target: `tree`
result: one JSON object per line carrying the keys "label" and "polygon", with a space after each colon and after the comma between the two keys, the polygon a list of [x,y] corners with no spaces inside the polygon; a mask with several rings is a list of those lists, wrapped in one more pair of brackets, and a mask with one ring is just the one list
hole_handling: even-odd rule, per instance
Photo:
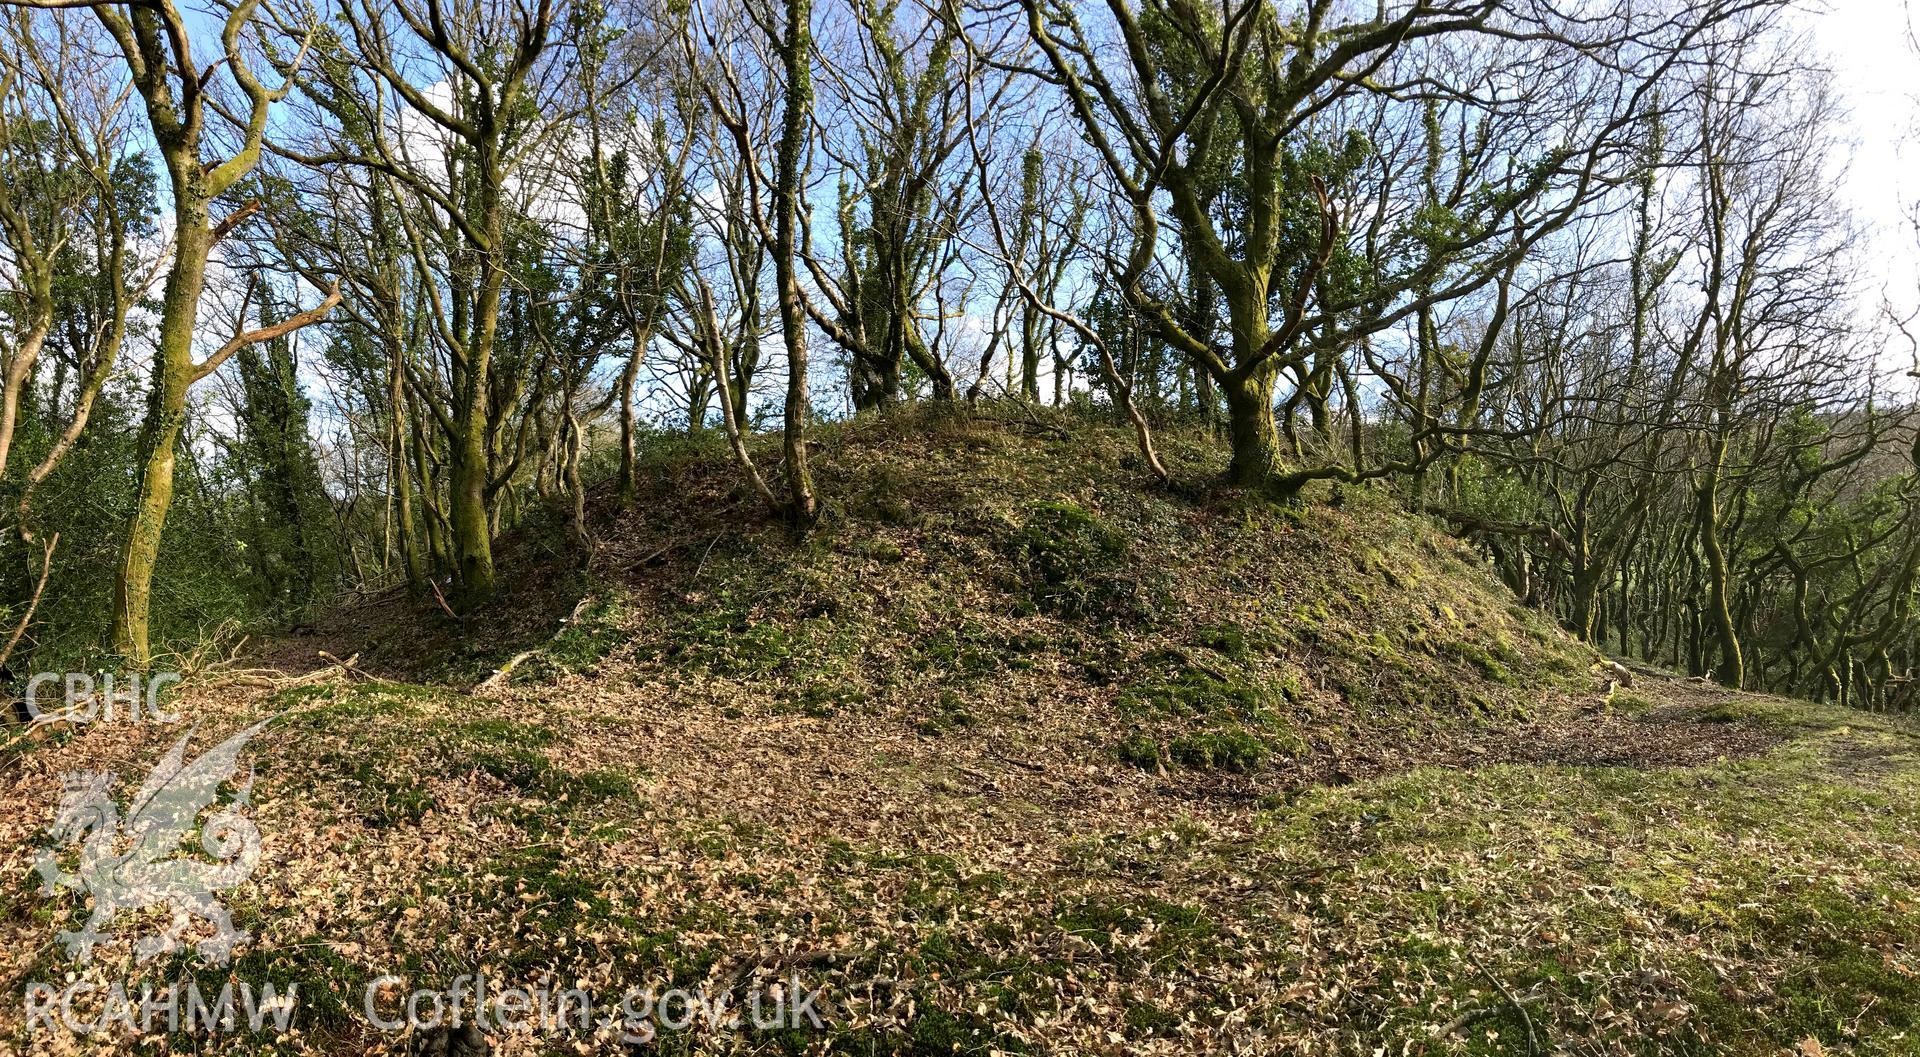
{"label": "tree", "polygon": [[[282,150],[308,165],[353,164],[376,173],[407,206],[398,210],[439,361],[407,360],[409,390],[445,440],[447,541],[461,607],[472,611],[490,598],[496,586],[492,547],[500,496],[510,488],[525,438],[524,396],[537,372],[524,356],[499,357],[502,294],[512,270],[509,223],[514,196],[538,193],[538,181],[516,185],[556,143],[578,108],[559,62],[550,60],[560,11],[552,0],[525,9],[479,0],[446,11],[440,2],[343,2],[337,12],[351,40],[321,66],[326,87],[308,93],[334,126],[327,143],[311,151]],[[424,51],[425,60],[401,50],[403,38]],[[434,94],[441,82],[452,87],[448,98]]]}
{"label": "tree", "polygon": [[[240,461],[250,476],[250,490],[257,497],[259,530],[252,549],[270,593],[272,611],[286,617],[303,611],[320,595],[324,546],[322,539],[328,523],[321,509],[326,500],[320,467],[310,445],[310,402],[301,389],[291,339],[282,337],[240,349],[235,357],[241,389],[237,409]],[[273,295],[266,291],[259,299],[259,322],[264,329],[276,323]]]}
{"label": "tree", "polygon": [[[786,360],[787,379],[782,429],[787,498],[777,501],[753,467],[738,436],[736,412],[723,403],[737,458],[764,498],[796,526],[808,526],[819,516],[819,503],[808,467],[805,434],[810,412],[806,294],[800,283],[804,214],[803,190],[811,140],[813,102],[811,0],[786,0],[778,24],[770,18],[756,22],[753,33],[722,39],[722,27],[703,16],[698,26],[705,49],[696,48],[693,21],[682,29],[683,46],[693,67],[712,66],[700,87],[735,154],[746,189],[745,199],[752,224],[773,262],[775,299]],[[755,150],[754,132],[748,122],[747,95],[726,50],[736,45],[770,58],[767,65],[780,71],[780,110],[771,176],[765,171]],[[725,389],[724,362],[714,361],[716,389]]]}
{"label": "tree", "polygon": [[[289,92],[312,37],[309,28],[291,58],[267,50],[266,59],[285,78],[279,88],[268,88],[259,78],[242,42],[243,33],[263,27],[254,17],[260,0],[244,0],[227,11],[221,25],[221,61],[209,67],[195,59],[188,19],[168,0],[153,4],[87,4],[116,45],[144,107],[150,133],[167,176],[173,210],[172,251],[163,293],[148,410],[141,434],[143,461],[136,504],[128,527],[115,589],[113,646],[133,664],[144,666],[150,660],[149,617],[154,566],[173,496],[175,464],[189,389],[240,349],[320,321],[339,300],[337,285],[319,305],[260,331],[240,332],[201,359],[194,358],[195,330],[212,248],[257,209],[257,204],[239,205],[216,223],[212,214],[215,202],[257,166],[271,108]],[[206,141],[209,117],[230,117],[212,98],[215,72],[223,75],[245,99],[245,115],[231,115],[239,136],[237,148],[220,158]],[[25,7],[59,7],[59,0],[26,0]]]}
{"label": "tree", "polygon": [[[1119,287],[1168,342],[1209,374],[1227,403],[1233,481],[1289,493],[1313,478],[1357,480],[1408,470],[1438,447],[1415,448],[1413,463],[1371,469],[1327,463],[1284,471],[1274,413],[1277,380],[1292,373],[1308,402],[1323,401],[1333,353],[1442,303],[1457,300],[1493,283],[1532,247],[1577,217],[1613,182],[1642,100],[1704,26],[1725,16],[1718,7],[1684,17],[1582,16],[1539,5],[1409,3],[1373,18],[1342,21],[1332,0],[1314,0],[1297,20],[1264,0],[1216,9],[1158,2],[1112,5],[1110,26],[1083,28],[1078,8],[1048,0],[1025,0],[1029,31],[1076,118],[1134,215],[1134,244],[1114,266]],[[1154,287],[1163,197],[1194,268],[1225,303],[1228,337],[1224,350],[1180,323],[1171,293]],[[1422,443],[1443,431],[1425,419],[1416,426]],[[1615,82],[1607,93],[1588,91],[1595,75]]]}
{"label": "tree", "polygon": [[807,254],[808,269],[831,311],[806,303],[814,319],[848,355],[850,397],[856,411],[891,406],[903,397],[903,371],[910,365],[923,375],[935,399],[949,400],[958,395],[954,378],[925,335],[923,301],[931,292],[938,300],[939,252],[957,226],[963,181],[943,189],[940,177],[965,135],[959,116],[963,84],[953,59],[957,27],[945,19],[929,18],[902,30],[899,1],[852,0],[858,45],[842,66],[832,66],[841,108],[837,124],[852,142],[840,146],[823,136],[825,148],[844,170],[837,209],[841,261],[837,272]]}

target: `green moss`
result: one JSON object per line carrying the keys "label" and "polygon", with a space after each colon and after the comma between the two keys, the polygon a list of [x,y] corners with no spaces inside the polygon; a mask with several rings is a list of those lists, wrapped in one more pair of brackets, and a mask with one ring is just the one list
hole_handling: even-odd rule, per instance
{"label": "green moss", "polygon": [[1451,649],[1455,656],[1467,663],[1487,680],[1504,685],[1517,685],[1519,681],[1510,668],[1485,647],[1474,641],[1462,640],[1452,643]]}
{"label": "green moss", "polygon": [[[971,1012],[955,1013],[934,1006],[921,1008],[906,1026],[907,1048],[890,1051],[914,1057],[950,1057],[954,1055],[1023,1054],[1029,1052],[1023,1042],[994,1028],[991,1021]],[[856,1043],[850,1052],[860,1052]]]}
{"label": "green moss", "polygon": [[[244,994],[234,982],[243,980],[257,1003],[266,1001],[265,989],[271,985],[275,996],[296,996],[287,1021],[293,1029],[321,1039],[345,1040],[365,1024],[358,998],[374,974],[337,953],[332,938],[313,936],[267,949],[254,945],[240,948],[230,965],[212,966],[184,954],[158,964],[164,969],[145,978],[125,981],[126,993],[137,996],[145,985],[157,994],[182,993],[190,980],[208,1005],[214,1004],[223,987],[231,986],[236,1018],[247,1017]],[[177,1032],[170,1036],[172,1052],[200,1052],[207,1042],[205,1034]],[[262,1022],[270,1027],[275,1021],[268,1015]],[[253,930],[244,919],[238,923]],[[154,1021],[164,1025],[164,1015]],[[242,1018],[239,1030],[247,1028]]]}
{"label": "green moss", "polygon": [[1833,731],[1854,730],[1909,734],[1920,734],[1920,724],[1908,717],[1876,714],[1779,698],[1735,697],[1699,712],[1699,718],[1712,722],[1748,722],[1784,731]]}
{"label": "green moss", "polygon": [[1096,621],[1138,620],[1151,615],[1152,607],[1130,559],[1129,535],[1072,502],[1046,501],[1033,504],[1023,526],[1008,539],[1008,550],[1024,576],[1032,605],[1039,611],[1064,619]]}
{"label": "green moss", "polygon": [[1638,692],[1624,688],[1616,688],[1609,697],[1607,705],[1613,711],[1629,715],[1645,713],[1653,708],[1652,702]]}
{"label": "green moss", "polygon": [[1123,762],[1147,769],[1170,765],[1196,770],[1253,771],[1275,756],[1296,758],[1305,752],[1305,742],[1289,727],[1276,722],[1257,730],[1234,727],[1223,727],[1176,734],[1163,741],[1147,733],[1130,734],[1116,745],[1116,753]]}
{"label": "green moss", "polygon": [[1162,759],[1161,745],[1157,740],[1144,734],[1131,734],[1122,739],[1116,749],[1118,756],[1122,761],[1144,769],[1151,769],[1159,765]]}
{"label": "green moss", "polygon": [[971,727],[977,720],[971,709],[960,695],[951,690],[942,690],[937,697],[929,714],[916,723],[916,730],[923,734],[936,736],[957,729]]}
{"label": "green moss", "polygon": [[835,680],[815,678],[809,680],[783,702],[776,706],[776,711],[792,712],[815,718],[825,718],[862,704],[867,700],[866,692]]}
{"label": "green moss", "polygon": [[1167,654],[1159,658],[1154,675],[1123,690],[1115,701],[1123,714],[1195,718],[1217,717],[1251,720],[1263,718],[1267,714],[1268,694],[1251,679],[1210,666],[1194,665],[1178,654]]}
{"label": "green moss", "polygon": [[629,612],[624,602],[616,596],[606,595],[594,599],[530,658],[511,673],[508,680],[516,685],[550,682],[563,675],[591,671],[632,636],[628,628]]}
{"label": "green moss", "polygon": [[603,768],[585,772],[572,777],[569,783],[571,794],[581,794],[596,801],[630,799],[636,795],[637,787],[634,779],[627,771],[611,768]]}
{"label": "green moss", "polygon": [[353,752],[325,752],[316,759],[329,774],[345,785],[348,795],[341,805],[351,808],[365,824],[379,828],[415,824],[436,804],[421,772],[384,752],[361,750]]}
{"label": "green moss", "polygon": [[1171,1035],[1180,1027],[1181,1019],[1178,1015],[1153,1003],[1145,1001],[1133,1001],[1128,1004],[1124,1020],[1130,1034],[1138,1036]]}
{"label": "green moss", "polygon": [[1244,630],[1234,623],[1203,626],[1195,631],[1195,641],[1200,645],[1217,652],[1235,661],[1246,661],[1252,653]]}
{"label": "green moss", "polygon": [[283,723],[316,729],[329,728],[345,723],[391,716],[419,715],[424,708],[461,700],[459,695],[443,687],[379,680],[346,683],[320,683],[294,687],[277,692],[269,698],[270,705],[287,715]]}
{"label": "green moss", "polygon": [[1167,752],[1170,759],[1185,767],[1202,770],[1249,771],[1265,761],[1271,750],[1263,739],[1239,729],[1222,729],[1177,736],[1168,743]]}
{"label": "green moss", "polygon": [[[1272,707],[1289,698],[1285,691],[1277,693],[1267,686],[1265,678],[1236,667],[1220,667],[1176,651],[1164,651],[1144,659],[1147,675],[1118,693],[1115,706],[1121,718],[1137,727],[1115,746],[1120,760],[1146,768],[1168,765],[1199,770],[1251,771],[1275,755],[1293,757],[1304,752],[1305,744],[1291,724]],[[1295,695],[1300,691],[1296,677],[1289,682]]]}
{"label": "green moss", "polygon": [[889,539],[881,538],[874,538],[865,541],[857,547],[855,553],[870,559],[891,564],[902,562],[906,557],[906,552],[899,544]]}
{"label": "green moss", "polygon": [[908,527],[918,523],[922,515],[911,495],[911,481],[893,465],[881,464],[874,467],[847,500],[846,507],[852,517],[898,527]]}
{"label": "green moss", "polygon": [[449,732],[453,737],[474,743],[501,746],[529,746],[540,747],[552,744],[557,739],[557,731],[543,724],[521,722],[503,718],[487,718],[449,724]]}

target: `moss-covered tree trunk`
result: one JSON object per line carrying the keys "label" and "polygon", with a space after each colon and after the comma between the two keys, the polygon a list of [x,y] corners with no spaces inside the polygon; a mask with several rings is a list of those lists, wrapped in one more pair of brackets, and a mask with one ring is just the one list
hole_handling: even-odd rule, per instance
{"label": "moss-covered tree trunk", "polygon": [[469,611],[490,599],[495,589],[495,573],[491,550],[491,522],[487,498],[490,462],[487,441],[487,396],[483,358],[491,351],[494,325],[497,321],[500,278],[497,269],[492,269],[490,284],[483,282],[478,309],[482,322],[471,353],[479,363],[468,366],[469,376],[458,397],[456,434],[449,450],[449,510],[450,534],[461,606]]}
{"label": "moss-covered tree trunk", "polygon": [[1742,688],[1745,678],[1744,656],[1737,627],[1732,614],[1729,561],[1722,541],[1719,505],[1719,485],[1726,457],[1727,442],[1723,433],[1713,441],[1713,452],[1705,475],[1698,488],[1696,513],[1698,533],[1706,562],[1708,597],[1706,616],[1721,654],[1721,663],[1717,671],[1718,680],[1730,687]]}
{"label": "moss-covered tree trunk", "polygon": [[635,345],[619,378],[619,412],[620,432],[619,501],[622,506],[628,505],[635,499],[638,484],[637,443],[637,416],[634,395],[646,341],[649,337],[644,331],[633,336]]}
{"label": "moss-covered tree trunk", "polygon": [[389,394],[392,449],[389,454],[389,485],[395,500],[397,521],[396,532],[409,595],[418,598],[424,593],[427,576],[426,565],[417,533],[413,499],[412,472],[409,461],[407,395],[405,385],[404,344],[392,335],[396,332],[389,333]]}
{"label": "moss-covered tree trunk", "polygon": [[493,460],[489,412],[493,354],[498,335],[506,268],[503,258],[504,204],[497,169],[483,148],[478,198],[485,245],[479,247],[480,271],[472,303],[472,317],[453,393],[454,434],[449,439],[449,532],[457,580],[457,600],[462,611],[471,612],[492,598],[497,584],[491,546],[497,512],[491,506]]}
{"label": "moss-covered tree trunk", "polygon": [[165,284],[155,352],[148,413],[140,434],[141,472],[134,510],[123,545],[115,592],[112,640],[115,651],[134,665],[143,666],[150,660],[150,607],[153,575],[171,501],[179,438],[185,420],[187,394],[193,379],[192,345],[198,308],[204,290],[207,258],[212,242],[207,199],[183,167],[198,169],[198,160],[190,157],[168,159],[174,174],[176,216],[172,266]]}
{"label": "moss-covered tree trunk", "polygon": [[[220,30],[223,60],[206,66],[190,54],[194,33],[173,5],[95,5],[91,9],[123,55],[144,108],[153,141],[167,172],[175,214],[172,256],[164,289],[153,359],[149,410],[141,432],[141,474],[133,513],[123,545],[115,590],[112,643],[127,661],[143,668],[150,660],[150,605],[153,574],[173,492],[173,477],[189,388],[245,344],[277,337],[321,319],[338,299],[338,286],[323,306],[269,330],[239,335],[197,365],[193,358],[193,339],[210,250],[226,231],[258,206],[244,206],[215,227],[209,218],[213,200],[257,167],[270,107],[292,88],[294,69],[279,89],[270,91],[256,77],[241,45],[250,35],[257,3],[233,4]],[[201,143],[207,98],[216,75],[223,73],[245,98],[244,119],[238,149],[223,161],[204,157]],[[310,37],[301,43],[294,66],[304,57]]]}
{"label": "moss-covered tree trunk", "polygon": [[1021,320],[1021,341],[1019,397],[1031,403],[1039,403],[1039,378],[1041,322],[1038,311],[1030,306],[1023,306]]}
{"label": "moss-covered tree trunk", "polygon": [[788,515],[798,523],[809,524],[818,516],[817,500],[807,461],[805,434],[809,405],[806,318],[796,268],[798,213],[800,208],[803,156],[811,118],[811,0],[788,0],[784,38],[778,45],[787,81],[777,161],[775,196],[776,221],[774,259],[783,336],[788,359],[788,381],[784,419],[784,448],[789,491]]}
{"label": "moss-covered tree trunk", "polygon": [[1267,269],[1259,265],[1247,265],[1215,277],[1226,297],[1233,358],[1231,368],[1211,356],[1198,358],[1202,368],[1213,373],[1227,408],[1227,422],[1231,456],[1228,477],[1233,484],[1264,489],[1272,487],[1281,470],[1281,446],[1274,409],[1275,388],[1280,366],[1278,359],[1259,356],[1270,336],[1266,301]]}
{"label": "moss-covered tree trunk", "polygon": [[1231,482],[1247,487],[1264,488],[1271,484],[1279,469],[1281,456],[1280,440],[1273,412],[1275,371],[1263,368],[1244,375],[1231,374],[1219,380],[1227,407],[1228,431],[1232,457],[1228,475]]}

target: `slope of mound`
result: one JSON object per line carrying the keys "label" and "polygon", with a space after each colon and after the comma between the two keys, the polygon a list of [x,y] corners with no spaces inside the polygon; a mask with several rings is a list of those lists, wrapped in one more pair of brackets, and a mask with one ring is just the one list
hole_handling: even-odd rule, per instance
{"label": "slope of mound", "polygon": [[[1334,490],[1292,509],[1231,492],[1169,492],[1145,476],[1127,432],[1089,423],[921,414],[855,423],[826,432],[814,461],[828,516],[804,539],[762,517],[725,453],[710,446],[655,453],[644,494],[625,509],[597,504],[598,549],[587,575],[567,577],[559,547],[530,532],[511,542],[523,568],[497,613],[467,626],[390,602],[371,632],[332,647],[376,672],[470,685],[494,675],[539,697],[637,682],[671,680],[681,691],[772,713],[885,717],[926,737],[989,728],[1000,738],[1094,759],[1119,757],[1147,770],[1234,773],[1327,766],[1349,750],[1382,753],[1471,724],[1531,714],[1551,691],[1585,687],[1591,656],[1511,598],[1467,547],[1364,490]],[[1213,445],[1175,433],[1161,440],[1180,475],[1202,481],[1215,471]]]}

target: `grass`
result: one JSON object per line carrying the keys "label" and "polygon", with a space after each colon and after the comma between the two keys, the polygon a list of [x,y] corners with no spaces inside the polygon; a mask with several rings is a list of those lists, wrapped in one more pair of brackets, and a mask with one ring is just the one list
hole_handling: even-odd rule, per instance
{"label": "grass", "polygon": [[565,675],[588,673],[629,640],[626,623],[630,618],[629,608],[617,594],[608,593],[591,597],[563,627],[525,663],[515,668],[508,676],[515,685],[551,682]]}
{"label": "grass", "polygon": [[[1912,798],[1920,779],[1910,765],[1870,777],[1833,773],[1828,754],[1862,735],[1802,740],[1763,759],[1685,771],[1508,767],[1480,771],[1418,770],[1376,782],[1315,793],[1262,819],[1268,871],[1283,875],[1316,869],[1312,914],[1331,923],[1362,917],[1382,936],[1399,937],[1370,953],[1365,974],[1375,981],[1429,981],[1432,998],[1413,1008],[1378,984],[1347,991],[1341,1015],[1403,1037],[1486,994],[1485,982],[1459,970],[1466,953],[1496,970],[1511,992],[1544,995],[1532,1016],[1565,1045],[1653,1053],[1695,1047],[1705,1052],[1776,1053],[1807,1038],[1860,1053],[1907,1053],[1917,985],[1913,937],[1920,933],[1920,863],[1910,839],[1920,815]],[[1460,1052],[1499,1052],[1517,1042],[1518,1020],[1496,1027],[1497,1044],[1471,1032],[1460,1039]]]}

